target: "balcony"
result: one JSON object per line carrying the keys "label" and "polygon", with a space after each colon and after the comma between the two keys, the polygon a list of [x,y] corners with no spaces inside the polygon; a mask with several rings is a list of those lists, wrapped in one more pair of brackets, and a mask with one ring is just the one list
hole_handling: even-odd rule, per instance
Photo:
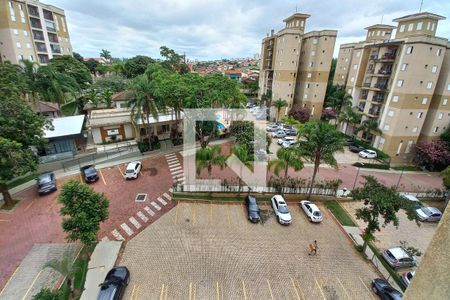
{"label": "balcony", "polygon": [[367,100],[368,94],[366,90],[364,94],[364,92],[361,93],[360,99],[363,100]]}
{"label": "balcony", "polygon": [[51,44],[50,47],[52,51],[53,54],[59,54],[61,53],[61,49],[59,45]]}
{"label": "balcony", "polygon": [[387,52],[389,53],[384,53],[382,57],[382,59],[389,59],[387,60],[393,59],[391,60],[395,59],[396,55],[396,53],[394,52]]}
{"label": "balcony", "polygon": [[368,115],[371,116],[376,117],[380,115],[380,111],[379,109],[375,109],[371,108],[370,110],[369,108]]}
{"label": "balcony", "polygon": [[363,85],[363,87],[365,87],[369,88],[371,85],[371,83],[369,82],[365,82]]}
{"label": "balcony", "polygon": [[366,73],[369,74],[374,74],[374,69],[368,69]]}
{"label": "balcony", "polygon": [[369,59],[371,60],[375,60],[378,59],[378,54],[372,54]]}
{"label": "balcony", "polygon": [[47,10],[43,10],[43,14],[45,19],[48,20],[52,21],[54,20],[53,15],[53,13],[52,12]]}
{"label": "balcony", "polygon": [[32,28],[42,29],[42,26],[40,20],[32,18],[30,18],[30,23]]}
{"label": "balcony", "polygon": [[47,49],[44,43],[36,42],[35,41],[36,51],[38,52],[42,52],[47,53]]}
{"label": "balcony", "polygon": [[39,60],[40,63],[43,64],[47,64],[49,61],[48,55],[38,54]]}
{"label": "balcony", "polygon": [[376,83],[374,87],[378,89],[383,90],[387,89],[388,84],[386,83]]}
{"label": "balcony", "polygon": [[374,102],[378,103],[382,103],[384,100],[384,96],[373,96],[371,101]]}
{"label": "balcony", "polygon": [[37,7],[33,6],[28,6],[28,12],[30,16],[39,18],[39,12]]}
{"label": "balcony", "polygon": [[45,20],[45,23],[47,31],[52,32],[56,32],[56,27],[54,22],[52,21]]}
{"label": "balcony", "polygon": [[42,31],[34,30],[32,30],[32,32],[34,40],[42,41],[46,40],[44,38],[44,35]]}
{"label": "balcony", "polygon": [[358,107],[358,111],[363,112],[364,112],[365,104],[366,103],[360,103]]}
{"label": "balcony", "polygon": [[48,33],[48,36],[50,43],[59,43],[57,35],[52,33]]}
{"label": "balcony", "polygon": [[387,76],[391,75],[392,71],[391,69],[385,69],[381,68],[378,72],[378,74],[382,75],[386,75]]}

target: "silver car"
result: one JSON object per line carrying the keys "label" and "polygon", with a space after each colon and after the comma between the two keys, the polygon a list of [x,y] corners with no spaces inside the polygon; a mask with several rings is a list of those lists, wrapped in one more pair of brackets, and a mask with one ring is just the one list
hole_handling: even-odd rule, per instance
{"label": "silver car", "polygon": [[272,133],[272,136],[276,138],[283,138],[287,135],[286,134],[283,130],[279,130],[277,131]]}
{"label": "silver car", "polygon": [[395,269],[406,267],[409,267],[416,266],[417,262],[415,256],[411,256],[407,253],[405,249],[401,247],[396,247],[385,250],[382,254],[383,257],[390,266]]}
{"label": "silver car", "polygon": [[442,216],[442,212],[438,209],[434,207],[426,207],[424,206],[416,209],[416,213],[420,221],[425,222],[439,222]]}

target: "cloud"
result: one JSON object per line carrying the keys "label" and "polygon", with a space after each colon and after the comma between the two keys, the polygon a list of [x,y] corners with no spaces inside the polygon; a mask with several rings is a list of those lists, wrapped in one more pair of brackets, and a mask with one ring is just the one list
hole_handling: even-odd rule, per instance
{"label": "cloud", "polygon": [[[88,57],[97,56],[101,49],[109,49],[115,57],[129,57],[139,54],[159,57],[159,46],[164,45],[186,54],[188,58],[200,60],[239,57],[247,57],[260,52],[261,39],[272,29],[278,30],[283,27],[283,19],[295,12],[297,2],[290,0],[213,0],[136,0],[132,1],[120,0],[98,1],[76,0],[48,0],[44,2],[60,7],[65,10],[74,51]],[[338,2],[329,0],[318,1],[314,0],[304,0],[297,6],[297,10],[311,15],[307,22],[306,30],[338,29],[338,37],[335,49],[335,56],[340,43],[363,40],[365,36],[364,27],[381,22],[393,25],[392,19],[408,14],[418,12],[420,1],[416,1],[417,7],[411,7],[411,1],[395,0],[391,1],[377,0],[342,0]],[[450,1],[430,0],[424,4],[423,10],[450,17]],[[437,34],[443,37],[450,37],[450,22],[445,20],[440,22]]]}

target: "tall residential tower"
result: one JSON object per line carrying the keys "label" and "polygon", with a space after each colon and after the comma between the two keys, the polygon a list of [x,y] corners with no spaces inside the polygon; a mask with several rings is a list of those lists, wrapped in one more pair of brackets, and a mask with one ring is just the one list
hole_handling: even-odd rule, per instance
{"label": "tall residential tower", "polygon": [[[262,40],[259,90],[258,94],[259,98],[271,91],[273,100],[282,99],[287,101],[288,107],[281,113],[286,114],[296,104],[310,109],[312,118],[319,119],[321,115],[332,58],[336,39],[337,31],[333,30],[312,31],[308,33],[304,33],[306,21],[311,15],[296,13],[284,20],[285,28],[275,33],[272,29],[271,34]],[[272,109],[271,116],[275,114]]]}
{"label": "tall residential tower", "polygon": [[35,62],[39,64],[46,64],[52,57],[60,55],[72,55],[72,51],[65,14],[62,9],[33,0],[0,0],[0,62],[9,61],[16,64],[23,60],[27,60]]}

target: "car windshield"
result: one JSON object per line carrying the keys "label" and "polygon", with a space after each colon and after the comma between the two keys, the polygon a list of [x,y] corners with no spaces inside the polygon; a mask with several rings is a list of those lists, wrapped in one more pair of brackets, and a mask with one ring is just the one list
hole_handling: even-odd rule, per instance
{"label": "car windshield", "polygon": [[321,216],[321,213],[319,211],[315,211],[313,214],[314,216],[319,217]]}
{"label": "car windshield", "polygon": [[429,216],[433,213],[426,207],[422,207],[421,209],[423,213],[427,215],[428,216]]}
{"label": "car windshield", "polygon": [[279,212],[285,214],[289,213],[289,210],[287,206],[283,205],[281,205],[278,210]]}
{"label": "car windshield", "polygon": [[86,175],[95,175],[96,171],[93,167],[89,167],[91,168],[84,169],[86,170],[84,171]]}
{"label": "car windshield", "polygon": [[38,183],[41,184],[45,184],[51,182],[51,178],[50,175],[45,175],[38,178]]}
{"label": "car windshield", "polygon": [[126,173],[134,173],[134,169],[128,169],[127,168]]}
{"label": "car windshield", "polygon": [[408,280],[410,280],[414,277],[413,276],[412,272],[408,272],[406,278],[407,276]]}

